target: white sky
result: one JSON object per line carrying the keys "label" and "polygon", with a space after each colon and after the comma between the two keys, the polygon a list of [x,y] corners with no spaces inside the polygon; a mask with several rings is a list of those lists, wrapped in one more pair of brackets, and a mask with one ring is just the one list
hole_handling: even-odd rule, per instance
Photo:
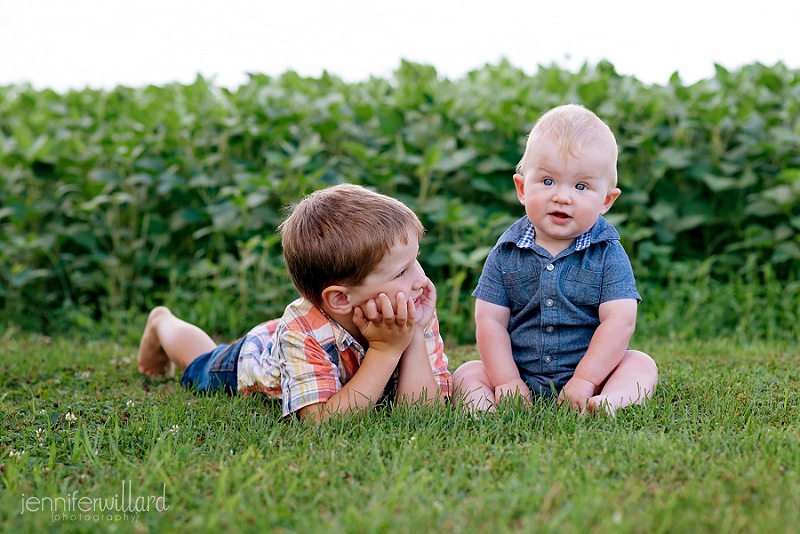
{"label": "white sky", "polygon": [[134,86],[192,81],[198,72],[220,85],[234,87],[246,81],[246,71],[277,75],[290,69],[309,76],[319,76],[324,69],[349,81],[365,79],[372,75],[387,77],[398,67],[402,58],[435,66],[440,75],[455,78],[504,57],[530,74],[540,65],[557,64],[573,70],[586,61],[610,60],[621,74],[632,74],[644,82],[664,84],[676,69],[686,83],[712,76],[715,61],[730,69],[757,61],[770,65],[780,60],[793,68],[800,68],[800,0],[619,0],[615,1],[569,0],[145,0],[0,0],[0,85],[28,82],[37,88],[111,88],[119,84]]}

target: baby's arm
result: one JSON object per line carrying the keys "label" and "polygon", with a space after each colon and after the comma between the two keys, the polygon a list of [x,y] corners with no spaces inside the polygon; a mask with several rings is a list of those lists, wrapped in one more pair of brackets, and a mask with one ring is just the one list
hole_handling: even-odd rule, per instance
{"label": "baby's arm", "polygon": [[311,405],[300,409],[298,413],[302,418],[311,417],[318,420],[324,420],[337,413],[346,413],[365,409],[377,403],[397,364],[410,342],[415,330],[415,311],[413,303],[408,301],[403,293],[398,293],[397,298],[398,309],[396,314],[387,295],[382,293],[375,299],[369,300],[364,309],[356,308],[353,314],[353,321],[368,340],[369,347],[358,370],[346,384],[325,402]]}
{"label": "baby's arm", "polygon": [[477,298],[475,311],[476,325],[476,339],[479,353],[487,375],[494,390],[495,402],[505,395],[521,395],[526,399],[530,399],[529,390],[526,383],[522,380],[512,354],[511,344],[508,328],[510,317],[510,309]]}
{"label": "baby's arm", "polygon": [[559,401],[568,401],[570,407],[579,411],[584,411],[587,399],[599,393],[601,386],[623,358],[635,328],[637,305],[637,299],[620,299],[601,303],[598,310],[600,323],[593,335],[587,351],[577,367],[573,376],[564,387],[559,397]]}
{"label": "baby's arm", "polygon": [[429,280],[420,297],[420,308],[416,310],[418,316],[411,341],[400,359],[397,389],[397,397],[399,401],[414,401],[424,397],[428,401],[441,400],[441,391],[432,370],[424,336],[425,329],[433,318],[436,302],[436,289],[433,283]]}

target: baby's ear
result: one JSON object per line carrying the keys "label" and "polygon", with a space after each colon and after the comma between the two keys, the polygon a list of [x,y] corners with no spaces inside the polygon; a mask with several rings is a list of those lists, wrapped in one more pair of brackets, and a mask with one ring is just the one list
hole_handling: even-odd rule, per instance
{"label": "baby's ear", "polygon": [[347,287],[334,285],[325,288],[322,293],[323,304],[331,311],[338,314],[347,314],[351,313],[353,309],[348,297]]}
{"label": "baby's ear", "polygon": [[606,195],[601,212],[601,214],[605,214],[611,207],[615,201],[621,193],[620,189],[615,187],[609,190]]}
{"label": "baby's ear", "polygon": [[525,201],[524,186],[525,188],[525,179],[523,175],[517,173],[513,175],[513,178],[517,195],[519,201],[524,205]]}

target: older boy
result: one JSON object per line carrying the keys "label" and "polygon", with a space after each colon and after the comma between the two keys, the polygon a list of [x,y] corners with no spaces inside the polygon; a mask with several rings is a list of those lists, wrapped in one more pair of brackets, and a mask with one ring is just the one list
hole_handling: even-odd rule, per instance
{"label": "older boy", "polygon": [[653,394],[657,381],[657,366],[645,353],[627,349],[634,328],[639,297],[628,257],[619,242],[618,232],[603,217],[621,192],[616,186],[617,146],[612,132],[595,114],[579,105],[557,107],[544,115],[532,129],[514,179],[517,195],[527,213],[502,235],[486,261],[474,295],[476,299],[477,342],[481,360],[464,363],[455,373],[454,380],[464,394],[466,404],[476,410],[492,410],[499,399],[507,395],[547,395],[557,390],[558,400],[581,412],[603,409],[610,413],[632,403],[640,403]]}
{"label": "older boy", "polygon": [[418,242],[424,231],[416,215],[401,202],[358,186],[343,184],[314,192],[301,201],[279,228],[288,271],[301,297],[288,305],[282,318],[263,323],[232,345],[217,345],[204,331],[175,317],[166,307],[155,308],[149,315],[139,349],[138,369],[151,376],[163,374],[175,366],[183,370],[181,384],[200,391],[222,389],[247,395],[258,391],[283,400],[283,416],[295,413],[304,418],[325,419],[333,414],[355,412],[374,404],[386,393],[404,401],[433,400],[449,394],[450,378],[435,311],[436,289],[417,262]]}

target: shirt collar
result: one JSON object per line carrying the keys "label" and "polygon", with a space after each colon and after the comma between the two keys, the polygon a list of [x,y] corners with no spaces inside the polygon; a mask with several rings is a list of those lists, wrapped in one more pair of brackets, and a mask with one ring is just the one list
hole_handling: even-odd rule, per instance
{"label": "shirt collar", "polygon": [[339,351],[343,352],[351,346],[362,359],[366,352],[359,342],[342,326],[320,308],[322,313],[330,322],[334,340]]}
{"label": "shirt collar", "polygon": [[[517,246],[521,248],[532,249],[534,244],[535,232],[533,224],[529,222],[525,230],[521,236],[517,241]],[[575,241],[575,250],[578,251],[588,248],[591,243],[591,235],[592,229],[589,229],[588,231],[578,237]]]}

